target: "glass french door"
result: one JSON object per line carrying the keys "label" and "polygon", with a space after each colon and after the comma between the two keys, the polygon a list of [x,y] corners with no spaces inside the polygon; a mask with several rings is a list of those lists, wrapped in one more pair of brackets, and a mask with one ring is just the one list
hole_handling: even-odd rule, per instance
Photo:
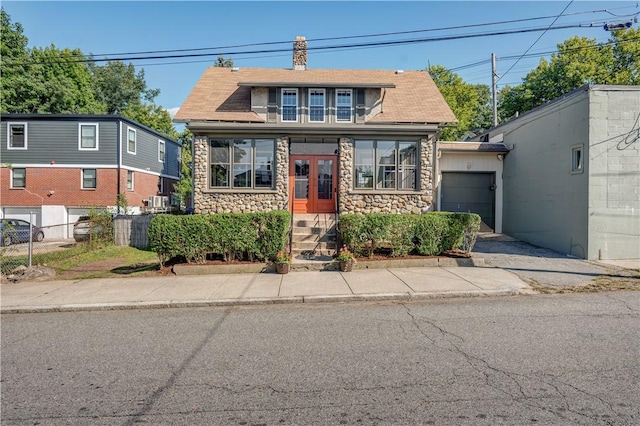
{"label": "glass french door", "polygon": [[291,155],[290,160],[290,199],[292,203],[294,213],[333,213],[335,209],[335,202],[337,178],[337,156],[301,155]]}

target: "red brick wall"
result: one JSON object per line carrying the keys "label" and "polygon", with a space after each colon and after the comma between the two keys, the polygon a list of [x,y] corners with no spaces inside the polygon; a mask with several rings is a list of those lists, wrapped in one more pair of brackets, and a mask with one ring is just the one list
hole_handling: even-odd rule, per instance
{"label": "red brick wall", "polygon": [[0,168],[0,206],[33,206],[48,205],[85,206],[106,206],[115,204],[117,193],[117,169],[97,169],[97,189],[81,189],[82,181],[81,169],[73,168],[26,168],[26,188],[10,189],[11,177],[10,168]]}
{"label": "red brick wall", "polygon": [[[117,186],[118,169],[97,169],[97,189],[81,189],[81,169],[69,168],[26,168],[26,188],[11,189],[11,173],[9,168],[3,167],[0,171],[0,206],[24,206],[59,205],[85,207],[102,206],[115,206],[118,191]],[[164,178],[164,194],[158,194],[158,176],[141,172],[134,171],[134,191],[127,191],[127,170],[120,169],[120,191],[127,195],[127,202],[130,207],[143,207],[142,200],[147,200],[150,195],[169,195],[173,190],[173,184],[175,180]],[[49,195],[50,190],[54,193]]]}

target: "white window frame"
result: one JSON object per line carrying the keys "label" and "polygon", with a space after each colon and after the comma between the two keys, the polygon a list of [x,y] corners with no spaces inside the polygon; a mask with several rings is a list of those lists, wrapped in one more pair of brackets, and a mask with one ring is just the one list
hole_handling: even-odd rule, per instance
{"label": "white window frame", "polygon": [[[298,89],[294,88],[282,88],[281,93],[281,122],[298,122],[298,118],[299,114],[298,112],[299,108],[299,102]],[[291,91],[295,92],[295,105],[284,105],[285,93],[286,91]],[[285,120],[285,116],[284,111],[285,106],[288,107],[295,106],[295,119],[291,120]]]}
{"label": "white window frame", "polygon": [[[81,151],[99,151],[99,123],[78,123],[78,149]],[[95,129],[95,147],[89,148],[82,147],[82,126],[93,126]]]}
{"label": "white window frame", "polygon": [[[7,150],[27,150],[28,144],[28,127],[27,122],[7,122]],[[11,126],[22,125],[24,128],[24,147],[11,147]]]}
{"label": "white window frame", "polygon": [[[26,188],[26,170],[28,169],[21,167],[17,167],[19,168],[12,168],[11,171],[10,188],[13,189],[22,189]],[[15,176],[14,178],[14,173],[16,169],[19,170],[23,170],[24,172],[23,181],[24,179],[24,186],[15,186],[14,183]]]}
{"label": "white window frame", "polygon": [[126,182],[127,190],[130,191],[134,191],[134,179],[135,175],[133,171],[131,170],[127,170],[127,184]]}
{"label": "white window frame", "polygon": [[[326,122],[326,89],[309,88],[308,91],[308,118],[310,123],[322,123]],[[312,120],[312,108],[315,107],[317,108],[319,106],[312,106],[311,103],[312,92],[318,92],[322,93],[322,98],[323,102],[322,107],[322,120]]]}
{"label": "white window frame", "polygon": [[[353,103],[353,89],[336,89],[335,94],[335,118],[336,122],[343,123],[352,123],[354,118]],[[349,110],[349,119],[347,120],[343,119],[339,119],[338,110],[341,106],[338,102],[338,95],[342,92],[348,92],[350,101]],[[342,107],[346,107],[343,104]]]}
{"label": "white window frame", "polygon": [[[126,141],[127,147],[127,152],[135,155],[137,150],[137,129],[127,126],[127,131],[126,135],[127,135]],[[133,131],[134,137],[134,149],[132,152],[129,148],[130,142],[129,135],[131,131]]]}
{"label": "white window frame", "polygon": [[[97,169],[89,168],[83,169],[85,168],[81,169],[81,176],[80,174],[81,180],[81,189],[86,190],[96,190],[97,188]],[[85,179],[84,175],[85,171],[89,171],[87,170],[91,170],[95,171],[95,186],[93,187],[85,187],[84,185]]]}
{"label": "white window frame", "polygon": [[166,155],[166,145],[165,141],[161,140],[158,140],[158,161],[162,163],[166,162],[165,161]]}

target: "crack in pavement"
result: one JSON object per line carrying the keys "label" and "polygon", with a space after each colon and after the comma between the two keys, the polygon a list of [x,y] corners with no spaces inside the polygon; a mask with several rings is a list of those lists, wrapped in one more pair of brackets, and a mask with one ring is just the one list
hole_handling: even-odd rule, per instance
{"label": "crack in pavement", "polygon": [[[540,409],[564,420],[568,420],[565,413],[559,412],[536,402],[537,397],[527,394],[523,386],[516,377],[548,385],[555,390],[556,395],[562,397],[565,410],[573,415],[591,420],[604,421],[596,416],[578,412],[571,408],[566,395],[561,390],[559,386],[550,381],[534,378],[521,374],[499,369],[480,357],[467,353],[456,343],[448,339],[452,337],[464,344],[464,338],[449,332],[429,319],[422,317],[420,321],[427,324],[436,330],[441,335],[444,344],[431,336],[422,328],[419,321],[407,305],[402,304],[416,329],[430,342],[437,347],[461,355],[471,368],[484,376],[486,385],[493,389],[506,395],[515,402],[534,408]],[[589,393],[568,383],[559,382],[564,385],[600,402],[613,414],[623,415],[614,409],[612,404],[595,395]],[[510,389],[500,378],[501,376],[509,380],[517,389]]]}

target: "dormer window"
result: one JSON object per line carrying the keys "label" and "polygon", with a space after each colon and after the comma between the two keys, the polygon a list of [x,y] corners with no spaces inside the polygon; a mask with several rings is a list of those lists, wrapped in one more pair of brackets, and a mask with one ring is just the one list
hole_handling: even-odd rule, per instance
{"label": "dormer window", "polygon": [[325,122],[325,89],[309,89],[309,122]]}
{"label": "dormer window", "polygon": [[298,106],[298,94],[297,89],[282,89],[282,122],[297,122],[298,120],[297,114]]}
{"label": "dormer window", "polygon": [[336,122],[352,122],[352,89],[337,89],[336,92]]}

